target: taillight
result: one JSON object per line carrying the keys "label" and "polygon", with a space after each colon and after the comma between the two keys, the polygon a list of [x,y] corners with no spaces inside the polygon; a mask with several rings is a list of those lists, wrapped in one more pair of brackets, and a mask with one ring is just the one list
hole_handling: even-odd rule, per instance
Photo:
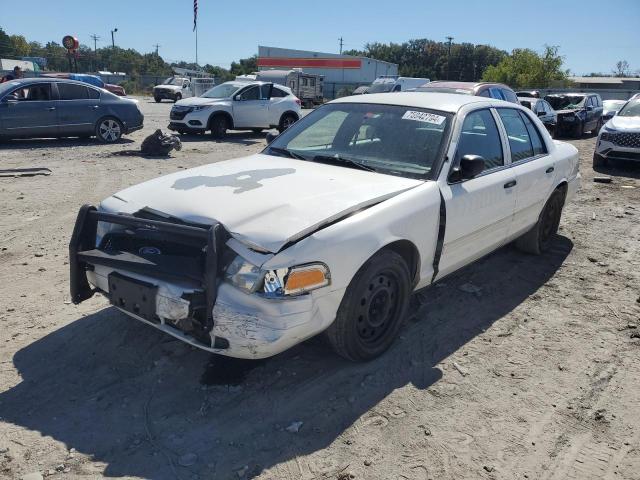
{"label": "taillight", "polygon": [[295,103],[299,106],[301,106],[301,100],[297,98],[295,99]]}

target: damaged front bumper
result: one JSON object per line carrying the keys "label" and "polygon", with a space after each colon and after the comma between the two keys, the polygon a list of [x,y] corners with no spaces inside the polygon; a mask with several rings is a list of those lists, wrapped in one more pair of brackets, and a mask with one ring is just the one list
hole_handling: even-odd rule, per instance
{"label": "damaged front bumper", "polygon": [[[79,303],[89,298],[96,292],[104,294],[112,304],[125,313],[192,345],[212,352],[239,358],[259,359],[275,355],[320,332],[331,322],[343,293],[341,289],[321,296],[309,294],[285,299],[274,299],[246,293],[222,280],[222,273],[227,263],[225,242],[230,238],[220,223],[204,226],[188,225],[97,211],[94,207],[86,205],[80,209],[70,244],[70,280],[72,302]],[[98,223],[118,225],[122,230],[120,236],[110,243],[103,237],[96,246]],[[201,252],[196,256],[182,256],[171,246],[177,243],[189,245],[190,252]],[[158,254],[164,248],[172,254]],[[134,239],[136,248],[130,248]]]}

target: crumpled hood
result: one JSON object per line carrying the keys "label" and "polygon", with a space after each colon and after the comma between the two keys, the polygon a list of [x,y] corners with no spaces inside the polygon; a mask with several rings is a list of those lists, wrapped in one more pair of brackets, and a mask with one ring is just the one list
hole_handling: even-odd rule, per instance
{"label": "crumpled hood", "polygon": [[640,117],[636,117],[614,116],[606,123],[606,127],[620,131],[629,132],[640,132]]}
{"label": "crumpled hood", "polygon": [[189,98],[180,100],[174,104],[180,106],[191,106],[221,104],[229,103],[231,101],[228,99],[213,98],[197,97],[191,97]]}
{"label": "crumpled hood", "polygon": [[145,207],[176,217],[188,222],[207,224],[217,220],[239,241],[264,251],[277,252],[285,245],[315,231],[323,225],[339,219],[362,208],[378,203],[423,183],[424,181],[341,167],[260,154],[207,165],[157,178],[121,191],[100,203],[103,210],[114,212],[133,213]]}

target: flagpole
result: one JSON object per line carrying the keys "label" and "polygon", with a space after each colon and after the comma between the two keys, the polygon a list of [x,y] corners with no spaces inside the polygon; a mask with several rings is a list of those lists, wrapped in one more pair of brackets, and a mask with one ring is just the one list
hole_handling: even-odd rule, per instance
{"label": "flagpole", "polygon": [[197,22],[196,24],[195,34],[196,48],[196,56],[195,54],[196,62],[197,67],[198,65],[198,29]]}

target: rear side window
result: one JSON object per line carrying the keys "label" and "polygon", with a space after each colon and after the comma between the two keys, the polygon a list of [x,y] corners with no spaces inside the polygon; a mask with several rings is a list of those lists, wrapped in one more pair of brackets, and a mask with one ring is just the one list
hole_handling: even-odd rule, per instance
{"label": "rear side window", "polygon": [[534,155],[539,155],[546,154],[547,150],[546,146],[538,129],[535,124],[531,121],[527,115],[522,112],[519,112],[523,121],[524,121],[526,127],[530,138],[533,149]]}
{"label": "rear side window", "polygon": [[485,161],[485,170],[487,170],[504,165],[504,160],[500,136],[493,116],[488,109],[483,109],[471,113],[466,116],[462,128],[456,155],[456,164],[458,164],[461,158],[465,155],[479,155],[483,157]]}
{"label": "rear side window", "polygon": [[511,152],[511,158],[513,163],[529,158],[535,155],[529,132],[522,117],[518,111],[514,109],[508,109],[502,108],[497,110],[501,118],[507,134]]}
{"label": "rear side window", "polygon": [[89,98],[94,99],[99,99],[100,97],[100,93],[98,90],[90,88],[87,88],[88,92]]}
{"label": "rear side window", "polygon": [[274,98],[282,98],[288,96],[288,93],[276,87],[273,87],[271,94],[271,97]]}
{"label": "rear side window", "polygon": [[503,94],[501,89],[497,88],[490,88],[490,94],[492,98],[502,100],[506,100]]}
{"label": "rear side window", "polygon": [[61,101],[62,100],[72,100],[87,99],[89,98],[88,89],[87,87],[81,85],[62,83],[58,83],[58,88]]}
{"label": "rear side window", "polygon": [[517,97],[514,92],[508,89],[504,88],[501,91],[506,101],[508,101],[514,103],[518,103]]}

